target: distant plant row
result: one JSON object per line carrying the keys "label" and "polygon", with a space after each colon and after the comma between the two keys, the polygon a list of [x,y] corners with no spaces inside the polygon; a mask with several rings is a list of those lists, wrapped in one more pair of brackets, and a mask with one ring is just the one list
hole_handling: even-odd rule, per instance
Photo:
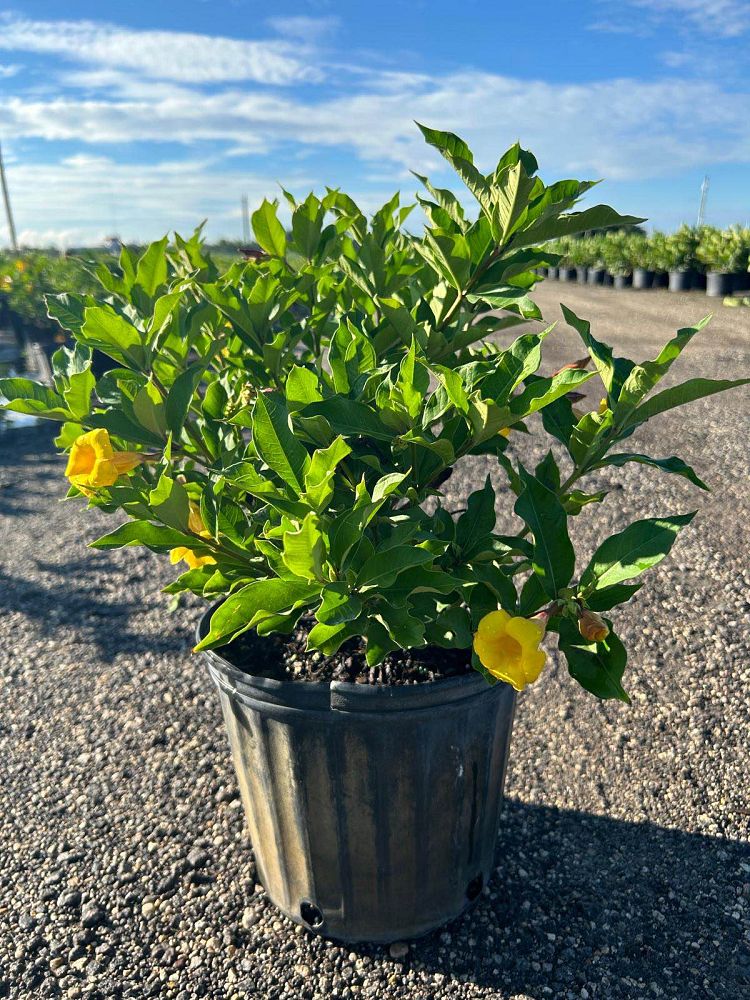
{"label": "distant plant row", "polygon": [[[675,290],[683,290],[691,285],[683,276],[693,276],[693,284],[700,285],[702,276],[709,276],[709,293],[722,295],[750,285],[747,275],[750,268],[750,228],[737,225],[724,229],[709,226],[695,227],[684,225],[672,234],[657,231],[649,235],[641,231],[617,231],[559,240],[549,244],[548,249],[561,258],[556,265],[548,269],[549,276],[570,280],[576,277],[592,284],[603,283],[608,276],[615,279],[615,284],[629,284],[632,275],[638,288],[661,283],[654,276],[672,274],[675,279],[669,285]],[[728,280],[716,281],[718,275],[726,276]]]}

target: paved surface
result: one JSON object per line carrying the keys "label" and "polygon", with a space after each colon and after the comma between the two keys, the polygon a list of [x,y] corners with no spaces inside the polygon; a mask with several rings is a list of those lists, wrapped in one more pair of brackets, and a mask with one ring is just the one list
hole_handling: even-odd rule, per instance
{"label": "paved surface", "polygon": [[[520,701],[495,873],[473,914],[410,947],[400,959],[377,947],[340,947],[314,938],[273,912],[256,880],[216,700],[200,662],[188,654],[198,601],[170,615],[160,588],[171,574],[164,560],[136,549],[109,555],[84,548],[106,521],[59,503],[65,485],[47,433],[23,430],[0,438],[0,788],[0,997],[119,997],[490,998],[494,1000],[690,998],[737,1000],[750,989],[750,805],[747,792],[750,731],[750,572],[748,566],[750,395],[741,390],[697,404],[640,430],[638,440],[658,454],[682,454],[715,489],[707,498],[679,479],[638,467],[598,476],[615,494],[595,517],[580,518],[575,530],[584,550],[625,519],[619,511],[624,489],[637,516],[702,507],[694,526],[616,623],[632,652],[626,680],[634,705],[598,704],[573,684],[556,660]],[[538,297],[552,319],[558,298],[597,319],[595,331],[648,358],[672,330],[706,311],[705,298],[570,288],[554,284]],[[680,363],[680,376],[750,372],[750,311],[725,310]],[[567,330],[551,336],[547,370],[582,353]],[[452,486],[456,505],[484,473],[485,462],[473,461]],[[499,511],[507,517],[508,493],[499,492]]]}

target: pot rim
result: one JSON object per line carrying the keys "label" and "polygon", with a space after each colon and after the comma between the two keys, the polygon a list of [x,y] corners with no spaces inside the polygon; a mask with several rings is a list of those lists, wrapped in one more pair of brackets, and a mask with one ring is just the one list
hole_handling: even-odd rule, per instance
{"label": "pot rim", "polygon": [[[270,705],[284,706],[287,710],[350,711],[361,712],[410,711],[457,702],[507,688],[512,692],[511,686],[500,681],[491,685],[477,670],[462,676],[405,685],[363,684],[334,680],[324,681],[279,680],[248,673],[231,663],[215,649],[201,651],[214,683],[228,694],[238,697],[245,703],[260,702]],[[195,634],[198,641],[207,634],[210,616],[221,601],[205,610],[198,623]]]}

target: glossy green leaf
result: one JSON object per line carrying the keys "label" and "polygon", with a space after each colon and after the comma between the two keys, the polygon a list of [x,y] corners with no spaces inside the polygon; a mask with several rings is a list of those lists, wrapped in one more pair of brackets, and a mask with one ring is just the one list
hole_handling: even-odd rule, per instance
{"label": "glossy green leaf", "polygon": [[546,595],[551,599],[556,599],[560,591],[570,583],[575,567],[575,555],[567,531],[567,515],[558,497],[528,472],[522,469],[521,476],[524,488],[514,507],[514,511],[528,526],[534,539],[533,569]]}
{"label": "glossy green leaf", "polygon": [[288,412],[282,398],[277,394],[259,394],[256,399],[252,420],[254,445],[263,460],[275,472],[294,490],[299,493],[304,492],[304,480],[310,461],[307,451],[294,434]]}
{"label": "glossy green leaf", "polygon": [[670,551],[680,530],[692,521],[694,513],[669,517],[645,519],[635,522],[622,531],[605,540],[597,549],[580,579],[580,586],[585,589],[589,588],[598,590],[631,579],[660,562]]}
{"label": "glossy green leaf", "polygon": [[560,626],[559,649],[566,657],[569,673],[583,687],[600,699],[616,699],[629,704],[630,700],[622,685],[622,678],[627,662],[627,653],[621,641],[612,630],[605,641],[597,643],[588,643],[581,637],[575,624],[570,619],[564,618]]}

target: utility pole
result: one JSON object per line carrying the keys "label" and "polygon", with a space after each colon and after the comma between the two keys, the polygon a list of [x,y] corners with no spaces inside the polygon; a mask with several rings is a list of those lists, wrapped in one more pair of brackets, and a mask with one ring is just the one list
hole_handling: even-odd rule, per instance
{"label": "utility pole", "polygon": [[16,232],[11,207],[1,147],[0,148],[0,184],[2,191],[4,201],[11,244],[14,253],[18,254],[18,246]]}
{"label": "utility pole", "polygon": [[705,218],[705,211],[709,186],[709,176],[705,174],[701,187],[701,195],[700,204],[697,221],[697,226],[699,227],[703,226]]}
{"label": "utility pole", "polygon": [[250,242],[249,206],[247,195],[242,195],[241,202],[242,227],[243,237],[243,244],[246,245]]}

